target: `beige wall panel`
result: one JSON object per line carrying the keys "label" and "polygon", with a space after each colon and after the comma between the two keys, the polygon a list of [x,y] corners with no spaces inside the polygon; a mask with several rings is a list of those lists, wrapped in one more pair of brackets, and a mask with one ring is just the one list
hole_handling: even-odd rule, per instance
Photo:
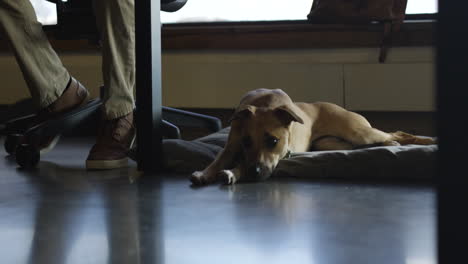
{"label": "beige wall panel", "polygon": [[[163,60],[175,60],[181,63],[240,63],[244,64],[251,63],[266,63],[270,64],[281,63],[327,64],[367,63],[373,64],[378,62],[380,48],[348,48],[346,49],[300,49],[278,50],[243,50],[239,51],[235,50],[211,51],[167,51],[163,53]],[[434,59],[434,49],[430,47],[406,47],[404,48],[390,48],[388,52],[386,63],[409,63],[432,62]]]}
{"label": "beige wall panel", "polygon": [[[262,87],[271,88],[281,88],[288,92],[295,101],[330,101],[343,105],[346,99],[349,107],[384,110],[432,109],[432,93],[428,93],[428,83],[432,84],[432,77],[428,77],[433,60],[433,49],[428,47],[390,49],[387,64],[376,64],[379,49],[322,49],[239,51],[230,50],[220,51],[168,51],[163,53],[163,101],[165,105],[178,107],[223,108],[235,107],[243,94],[249,90]],[[72,53],[68,52],[60,54],[64,63],[71,73],[90,89],[93,97],[98,96],[98,87],[102,84],[100,52]],[[0,91],[0,104],[9,104],[30,95],[13,56],[4,52],[0,57],[0,68],[3,86]],[[394,93],[385,88],[396,85],[405,92],[408,86],[404,79],[409,79],[411,89],[405,100],[398,104],[382,102],[382,95],[388,97]],[[382,90],[370,88],[383,83]],[[346,72],[346,88],[344,81],[343,72]]]}
{"label": "beige wall panel", "polygon": [[100,53],[87,53],[85,54],[65,54],[61,55],[62,62],[69,71],[71,75],[77,79],[91,92],[91,96],[95,97],[99,96],[99,88],[103,83],[102,79],[101,62],[101,58]]}
{"label": "beige wall panel", "polygon": [[2,54],[0,57],[0,71],[1,75],[0,96],[0,104],[10,104],[24,98],[30,97],[30,93],[22,76],[22,74],[18,66],[14,57],[7,54]]}
{"label": "beige wall panel", "polygon": [[350,64],[344,66],[345,86],[345,104],[348,109],[353,110],[376,111],[435,111],[434,76],[434,63],[412,63],[410,64]]}
{"label": "beige wall panel", "polygon": [[[94,97],[98,96],[99,92],[98,88],[102,85],[101,60],[99,53],[89,53],[83,54],[60,54],[63,63],[72,75],[79,80],[91,91],[91,95]],[[3,84],[0,90],[0,104],[11,104],[21,99],[30,97],[30,94],[18,65],[14,57],[8,54],[2,54],[0,57],[0,64],[1,80]]]}
{"label": "beige wall panel", "polygon": [[243,62],[241,58],[236,58],[241,61],[205,61],[201,56],[199,60],[176,57],[166,56],[164,60],[163,77],[163,101],[166,105],[178,107],[225,108],[235,107],[244,93],[257,88],[280,88],[286,91],[295,101],[315,101],[319,100],[332,102],[342,105],[343,101],[342,78],[342,65],[325,64],[321,65],[300,63],[268,63],[255,61]]}

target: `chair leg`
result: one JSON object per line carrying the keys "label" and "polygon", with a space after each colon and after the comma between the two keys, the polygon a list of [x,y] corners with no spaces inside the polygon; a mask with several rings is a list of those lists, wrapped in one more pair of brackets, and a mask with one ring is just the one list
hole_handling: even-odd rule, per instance
{"label": "chair leg", "polygon": [[222,129],[222,125],[221,120],[218,118],[201,114],[163,106],[163,118],[168,121],[178,126],[199,127],[203,127],[208,129],[212,132],[216,132]]}

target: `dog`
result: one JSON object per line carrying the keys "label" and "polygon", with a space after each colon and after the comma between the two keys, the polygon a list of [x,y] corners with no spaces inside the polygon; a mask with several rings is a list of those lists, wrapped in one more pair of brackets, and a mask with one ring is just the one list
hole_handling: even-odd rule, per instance
{"label": "dog", "polygon": [[202,171],[196,171],[189,178],[194,185],[203,185],[220,181],[226,184],[233,184],[241,181],[246,182],[262,181],[269,178],[280,160],[287,157],[293,152],[303,152],[311,150],[347,150],[372,146],[394,146],[410,144],[428,145],[436,143],[434,138],[419,137],[402,132],[387,133],[374,128],[370,124],[363,116],[345,109],[335,104],[323,102],[309,103],[294,103],[288,95],[280,89],[258,89],[249,92],[243,96],[230,121],[231,128],[226,145],[213,162]]}

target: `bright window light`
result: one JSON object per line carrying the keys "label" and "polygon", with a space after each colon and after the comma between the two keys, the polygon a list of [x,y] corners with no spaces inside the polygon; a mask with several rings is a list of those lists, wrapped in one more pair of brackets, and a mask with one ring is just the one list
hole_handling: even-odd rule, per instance
{"label": "bright window light", "polygon": [[188,0],[186,5],[178,11],[173,13],[161,12],[161,19],[163,23],[198,22],[227,21],[260,21],[283,20],[292,20],[305,19],[312,5],[312,0],[294,0],[290,1],[280,0],[232,0],[228,1],[210,0]]}
{"label": "bright window light", "polygon": [[56,8],[55,4],[44,0],[30,0],[30,1],[34,8],[39,22],[43,24],[44,25],[52,25],[57,24],[57,17]]}
{"label": "bright window light", "polygon": [[428,13],[427,14],[433,13],[437,13],[438,11],[437,0],[408,0],[406,12],[408,14]]}
{"label": "bright window light", "polygon": [[[281,0],[226,0],[222,1],[216,0],[188,0],[186,5],[179,11],[172,13],[161,12],[161,19],[163,23],[203,22],[224,21],[261,21],[284,20],[304,20],[309,12],[312,5],[313,0],[293,0],[289,1]],[[407,14],[424,13],[437,13],[437,0],[409,0],[407,7]]]}
{"label": "bright window light", "polygon": [[[203,22],[226,21],[262,21],[285,20],[304,20],[309,12],[312,4],[312,0],[293,0],[289,1],[281,0],[226,0],[222,1],[216,0],[188,0],[187,4],[180,10],[173,13],[161,12],[161,19],[163,23]],[[36,12],[39,22],[45,25],[52,25],[57,23],[57,16],[55,8],[55,4],[44,0],[30,0]],[[407,7],[407,14],[426,13],[437,13],[437,0],[409,0]]]}

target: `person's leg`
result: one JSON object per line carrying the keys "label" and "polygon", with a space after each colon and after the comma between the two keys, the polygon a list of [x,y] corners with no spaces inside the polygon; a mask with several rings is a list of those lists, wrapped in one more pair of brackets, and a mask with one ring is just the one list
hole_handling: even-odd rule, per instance
{"label": "person's leg", "polygon": [[103,63],[102,67],[104,84],[104,96],[103,117],[96,143],[91,150],[86,162],[87,169],[109,169],[127,166],[128,162],[127,153],[135,138],[135,131],[133,118],[135,75],[135,59],[134,0],[94,0],[97,23],[101,34]]}
{"label": "person's leg", "polygon": [[48,106],[58,99],[62,94],[70,80],[70,75],[51,46],[47,38],[42,29],[42,25],[38,21],[34,10],[29,0],[2,0],[0,3],[0,30],[8,41],[13,50],[33,99],[39,108],[44,108]]}
{"label": "person's leg", "polygon": [[105,119],[109,120],[121,117],[133,112],[134,106],[135,66],[135,38],[134,15],[134,0],[94,0],[95,10],[97,23],[100,33],[102,45],[102,71],[105,89],[104,94],[104,106],[103,110]]}
{"label": "person's leg", "polygon": [[[34,10],[29,0],[2,0],[0,3],[0,32],[7,40],[13,50],[16,59],[22,71],[24,78],[29,89],[34,102],[39,109],[36,116],[29,126],[33,126],[77,108],[86,102],[89,94],[85,87],[81,85],[78,81],[71,77],[58,56],[52,48],[46,36],[43,31],[42,26],[38,21]],[[58,139],[59,135],[51,135],[40,139],[37,146],[43,154],[51,150],[54,146]]]}

